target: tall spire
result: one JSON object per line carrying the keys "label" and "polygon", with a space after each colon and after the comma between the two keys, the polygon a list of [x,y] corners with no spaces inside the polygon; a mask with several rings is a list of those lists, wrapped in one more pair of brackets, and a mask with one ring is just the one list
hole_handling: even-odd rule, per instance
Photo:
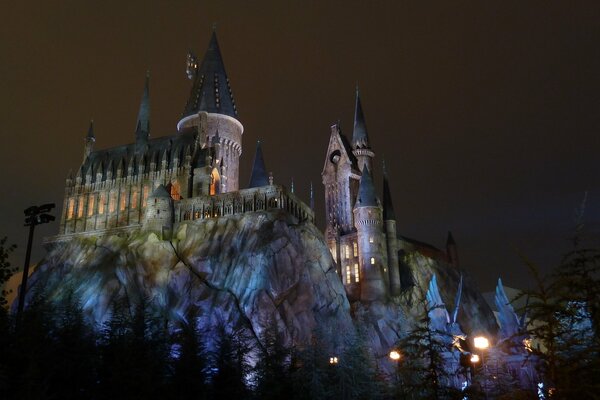
{"label": "tall spire", "polygon": [[359,90],[357,84],[356,91],[355,113],[354,120],[354,127],[352,140],[352,144],[353,148],[370,148],[368,137],[367,129],[365,119],[363,112],[361,103]]}
{"label": "tall spire", "polygon": [[261,147],[261,142],[257,140],[256,151],[252,171],[249,186],[247,187],[251,188],[265,186],[269,185],[269,178],[266,169]]}
{"label": "tall spire", "polygon": [[92,118],[90,121],[89,129],[88,127],[88,132],[86,137],[86,141],[90,141],[95,142],[94,125],[94,121]]}
{"label": "tall spire", "polygon": [[364,169],[363,169],[359,188],[358,197],[356,202],[355,207],[377,206],[377,200],[376,196],[372,177],[370,172],[367,166],[365,165]]}
{"label": "tall spire", "polygon": [[148,70],[146,73],[145,84],[140,104],[136,125],[136,139],[147,139],[150,131],[150,102],[149,87],[149,83],[150,75]]}
{"label": "tall spire", "polygon": [[391,220],[395,220],[395,215],[388,178],[384,159],[383,164],[383,221]]}
{"label": "tall spire", "polygon": [[184,110],[183,117],[188,116],[202,111],[227,115],[236,118],[237,116],[237,111],[223,61],[215,30],[213,30],[208,48],[199,67],[196,57],[193,53],[188,54],[187,73],[189,78],[193,80],[193,84],[190,96]]}

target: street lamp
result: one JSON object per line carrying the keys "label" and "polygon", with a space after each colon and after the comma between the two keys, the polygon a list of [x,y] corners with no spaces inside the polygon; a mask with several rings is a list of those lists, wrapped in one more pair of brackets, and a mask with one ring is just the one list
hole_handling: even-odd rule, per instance
{"label": "street lamp", "polygon": [[480,359],[479,355],[475,354],[472,354],[470,358],[470,361],[473,365],[479,362],[480,360]]}
{"label": "street lamp", "polygon": [[32,206],[24,210],[24,213],[26,217],[24,226],[30,226],[24,267],[23,272],[22,280],[19,293],[19,301],[17,313],[17,320],[20,320],[23,311],[29,271],[29,266],[34,229],[36,225],[47,223],[54,221],[56,218],[48,213],[56,206],[53,202],[39,206]]}
{"label": "street lamp", "polygon": [[481,359],[483,371],[483,391],[486,399],[488,398],[486,389],[487,387],[486,381],[487,375],[487,371],[484,354],[485,352],[490,346],[489,340],[483,336],[476,336],[473,341],[474,347],[481,350]]}

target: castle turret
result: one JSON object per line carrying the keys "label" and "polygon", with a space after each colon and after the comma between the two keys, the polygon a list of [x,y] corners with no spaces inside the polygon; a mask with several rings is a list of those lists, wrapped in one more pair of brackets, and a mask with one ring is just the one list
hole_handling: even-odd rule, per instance
{"label": "castle turret", "polygon": [[361,172],[366,165],[372,172],[372,161],[375,155],[370,146],[366,124],[364,114],[362,108],[358,87],[357,86],[356,93],[355,113],[354,120],[354,127],[352,141],[353,154],[354,154],[358,162],[358,167]]}
{"label": "castle turret", "polygon": [[446,253],[448,261],[448,263],[456,268],[459,268],[459,262],[457,246],[452,234],[449,230],[446,245]]}
{"label": "castle turret", "polygon": [[135,136],[136,134],[136,150],[141,151],[145,150],[149,138],[150,126],[150,108],[149,85],[149,73],[147,71],[144,89],[141,100],[137,118]]}
{"label": "castle turret", "polygon": [[372,176],[367,166],[363,170],[356,202],[353,210],[358,244],[360,251],[359,259],[360,269],[360,301],[368,301],[385,300],[388,285],[387,272],[387,249],[383,227],[382,208],[376,196]]}
{"label": "castle turret", "polygon": [[92,120],[91,119],[90,123],[87,135],[86,134],[84,149],[84,158],[83,156],[84,162],[85,162],[93,150],[95,141],[94,126],[94,121]]}
{"label": "castle turret", "polygon": [[386,168],[384,162],[383,169],[383,219],[385,226],[385,228],[389,273],[390,289],[390,294],[393,296],[399,296],[401,288],[398,252],[398,245],[395,214],[394,211]]}
{"label": "castle turret", "polygon": [[[192,53],[188,54],[187,66],[186,70],[188,78],[193,81],[191,93],[184,110],[182,119],[177,123],[177,129],[182,132],[196,127],[201,143],[216,143],[220,146],[219,150],[220,156],[214,160],[221,160],[227,175],[215,177],[214,181],[218,181],[223,192],[237,191],[239,187],[239,161],[242,151],[242,143],[243,125],[239,122],[237,110],[223,61],[216,35],[213,30],[207,51],[201,64],[198,64],[197,58]],[[217,136],[218,130],[218,141],[211,140]]]}
{"label": "castle turret", "polygon": [[148,196],[143,222],[143,229],[146,230],[155,232],[160,234],[162,238],[169,238],[171,234],[173,226],[174,218],[173,201],[165,186],[161,184]]}
{"label": "castle turret", "polygon": [[249,184],[248,188],[260,187],[269,185],[269,178],[266,169],[261,147],[261,142],[257,140],[256,150]]}

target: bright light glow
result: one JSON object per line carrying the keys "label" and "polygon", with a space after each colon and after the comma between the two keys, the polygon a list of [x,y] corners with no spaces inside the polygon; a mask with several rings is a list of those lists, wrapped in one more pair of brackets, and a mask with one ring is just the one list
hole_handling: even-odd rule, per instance
{"label": "bright light glow", "polygon": [[389,354],[389,358],[393,360],[393,361],[397,361],[401,358],[401,354],[397,351],[396,350],[392,350]]}
{"label": "bright light glow", "polygon": [[480,359],[479,355],[475,354],[472,354],[470,359],[471,363],[477,363],[481,360]]}
{"label": "bright light glow", "polygon": [[526,350],[530,352],[532,352],[533,351],[532,346],[532,340],[529,338],[527,338],[523,340],[523,344]]}
{"label": "bright light glow", "polygon": [[333,365],[338,364],[338,358],[336,357],[330,357],[329,362],[329,363]]}
{"label": "bright light glow", "polygon": [[474,344],[475,348],[481,349],[485,349],[489,348],[489,341],[486,337],[480,336],[474,338]]}

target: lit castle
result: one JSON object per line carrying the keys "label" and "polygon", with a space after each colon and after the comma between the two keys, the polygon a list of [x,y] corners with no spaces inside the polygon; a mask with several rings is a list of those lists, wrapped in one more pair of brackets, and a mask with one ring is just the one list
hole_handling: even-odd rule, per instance
{"label": "lit castle", "polygon": [[[108,233],[141,229],[154,232],[167,241],[179,224],[186,221],[225,217],[243,213],[272,210],[286,212],[297,222],[314,222],[314,211],[283,185],[274,184],[273,177],[267,174],[260,145],[257,144],[250,182],[247,188],[239,189],[239,160],[242,153],[243,126],[240,122],[216,36],[213,32],[206,54],[201,62],[190,52],[187,58],[187,76],[193,82],[190,95],[174,135],[150,138],[149,79],[147,75],[137,119],[134,143],[107,149],[94,149],[95,137],[92,122],[86,137],[82,164],[75,175],[67,178],[59,234],[47,242],[63,242],[75,237],[104,235]],[[326,239],[350,299],[365,301],[383,300],[400,294],[401,289],[412,284],[410,274],[403,270],[401,259],[403,252],[416,250],[425,255],[458,266],[457,248],[449,234],[446,253],[429,245],[398,236],[387,176],[384,169],[383,205],[377,198],[372,177],[374,153],[370,145],[359,95],[357,90],[353,137],[350,143],[336,125],[332,126],[327,156],[322,174],[326,201]]]}

